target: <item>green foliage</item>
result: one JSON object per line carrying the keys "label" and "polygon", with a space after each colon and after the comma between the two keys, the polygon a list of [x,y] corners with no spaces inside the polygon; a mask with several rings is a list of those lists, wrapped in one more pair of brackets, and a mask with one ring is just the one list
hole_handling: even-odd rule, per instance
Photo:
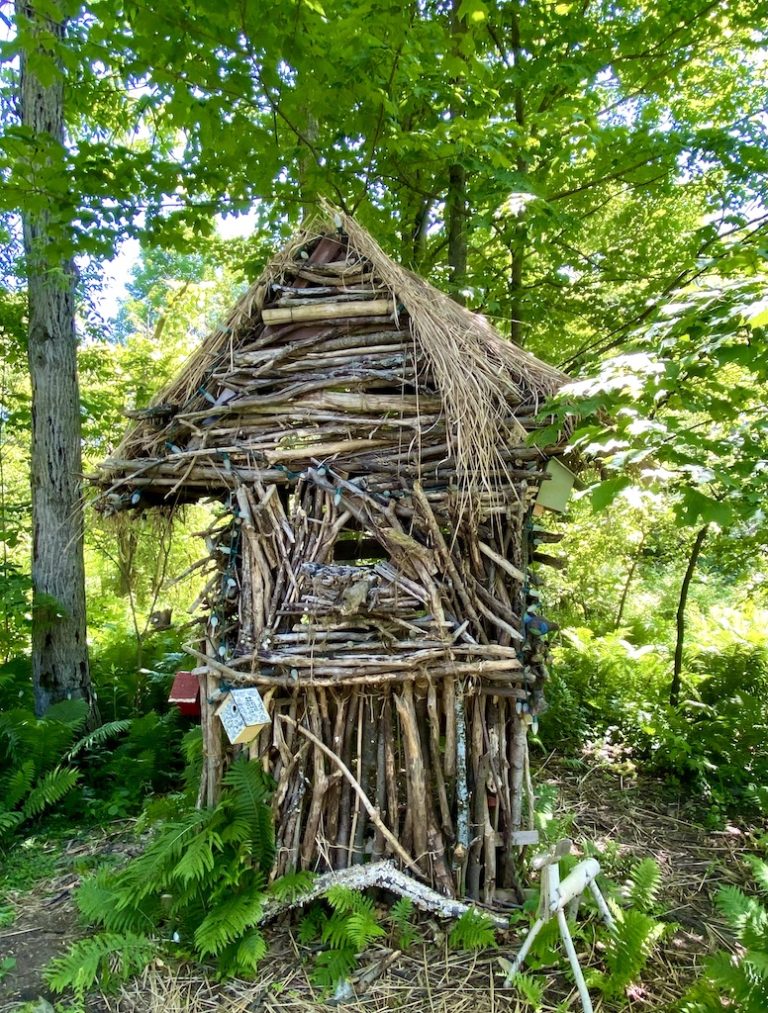
{"label": "green foliage", "polygon": [[68,760],[67,751],[85,722],[87,709],[83,701],[65,701],[50,708],[45,719],[37,719],[31,711],[18,708],[0,711],[0,842],[30,820],[38,817],[42,812],[55,806],[74,789],[80,773],[72,767],[59,765]]}
{"label": "green foliage", "polygon": [[306,870],[299,870],[285,874],[270,885],[270,894],[277,899],[293,902],[309,890],[314,880],[314,875]]}
{"label": "green foliage", "polygon": [[516,972],[511,979],[511,984],[522,996],[525,1002],[537,1013],[542,1009],[543,999],[546,988],[546,981],[535,978],[529,974],[520,972]]}
{"label": "green foliage", "polygon": [[488,915],[475,908],[470,908],[459,917],[454,924],[449,934],[448,941],[450,947],[461,950],[478,950],[496,946],[495,929],[492,921]]}
{"label": "green foliage", "polygon": [[[586,979],[590,987],[599,990],[610,1002],[623,1001],[629,987],[640,978],[654,949],[663,938],[675,928],[672,924],[659,920],[653,913],[661,886],[661,874],[658,864],[650,857],[632,864],[628,871],[627,882],[623,888],[601,876],[601,887],[614,915],[615,931],[608,930],[600,919],[593,901],[585,895],[581,904],[580,917],[570,923],[570,929],[578,950],[579,943],[590,949],[598,945],[604,967],[589,969]],[[565,958],[556,918],[547,920],[535,940],[526,960],[527,966],[533,970],[565,964]],[[515,980],[516,985],[530,1004],[536,1009],[540,984],[536,979],[523,975],[524,981]],[[521,916],[518,922],[522,930],[538,912],[538,899],[532,899],[526,906],[528,918]],[[571,855],[560,861],[561,876],[565,877],[579,859]],[[592,920],[585,917],[592,911]],[[621,905],[611,898],[621,899]]]}
{"label": "green foliage", "polygon": [[143,971],[156,954],[156,946],[150,938],[131,932],[118,933],[104,933],[81,940],[74,944],[65,955],[51,960],[46,972],[46,981],[54,991],[61,992],[71,989],[80,1000],[96,981],[105,992],[113,989]]}
{"label": "green foliage", "polygon": [[392,935],[394,944],[398,949],[407,950],[421,937],[413,922],[414,914],[414,902],[405,896],[397,900],[390,910],[389,915],[392,925]]}
{"label": "green foliage", "polygon": [[[325,991],[332,991],[348,978],[357,965],[358,957],[372,942],[389,934],[382,922],[389,922],[389,933],[393,946],[405,950],[421,938],[415,923],[414,903],[408,898],[401,898],[386,912],[378,910],[373,901],[362,893],[342,886],[331,886],[322,898],[308,906],[299,923],[297,933],[298,940],[304,946],[322,947],[315,957],[311,973],[312,982]],[[296,874],[292,877],[285,877],[270,888],[270,892],[278,896],[294,897],[297,889],[301,892],[306,888],[305,874]]]}
{"label": "green foliage", "polygon": [[606,998],[610,999],[625,995],[627,987],[639,978],[653,950],[664,936],[671,930],[671,926],[640,910],[628,909],[614,909],[615,931],[606,934],[603,960],[607,968],[606,972],[592,972],[588,978],[589,984],[599,989]]}
{"label": "green foliage", "polygon": [[649,629],[637,621],[624,629],[598,634],[588,627],[564,629],[554,651],[555,661],[547,691],[549,707],[541,722],[540,736],[545,747],[584,747],[590,762],[604,764],[623,776],[635,776],[640,770],[665,777],[675,784],[682,784],[708,809],[711,822],[719,822],[729,811],[756,817],[768,798],[765,789],[768,784],[768,648],[764,611],[748,604],[730,608],[706,596],[721,594],[718,584],[712,589],[704,586],[690,616],[691,643],[684,655],[683,683],[686,695],[677,709],[669,706],[667,696],[672,651],[657,623]]}
{"label": "green foliage", "polygon": [[[766,496],[765,471],[759,463],[766,457],[768,435],[761,393],[768,376],[768,358],[765,351],[765,321],[763,313],[764,282],[753,277],[730,277],[733,265],[711,262],[700,271],[706,277],[652,315],[651,327],[644,326],[614,359],[603,362],[596,378],[577,384],[573,392],[564,396],[572,412],[576,406],[572,397],[583,398],[582,409],[575,409],[588,424],[575,435],[575,443],[601,459],[605,469],[623,473],[620,478],[609,477],[592,493],[606,506],[626,482],[628,466],[633,466],[646,484],[676,492],[675,512],[681,527],[712,523],[725,531],[735,525],[763,524],[762,505]],[[595,428],[592,415],[599,410],[601,423]],[[764,251],[760,251],[755,267],[763,266]]]}
{"label": "green foliage", "polygon": [[654,911],[662,883],[661,872],[657,862],[649,856],[634,864],[631,868],[625,890],[626,901],[632,909],[644,913],[648,913]]}
{"label": "green foliage", "polygon": [[[161,947],[159,939],[173,937],[180,952],[200,960],[214,959],[219,973],[252,976],[267,947],[258,927],[266,892],[266,876],[275,856],[269,799],[272,785],[260,766],[241,756],[226,772],[222,799],[212,811],[192,810],[161,827],[142,854],[117,871],[103,870],[84,882],[77,892],[77,904],[86,921],[101,930],[83,944],[83,953],[72,951],[53,966],[48,981],[58,992],[71,986],[82,993],[96,982],[103,954],[110,954],[123,938],[128,949],[145,955],[144,945],[151,939],[150,956]],[[119,964],[109,981],[114,985],[136,971],[136,961]]]}
{"label": "green foliage", "polygon": [[373,941],[386,935],[373,902],[370,898],[359,892],[340,886],[332,886],[324,893],[323,901],[312,904],[300,921],[298,932],[299,941],[306,945],[318,939],[324,947],[316,956],[311,975],[313,982],[324,990],[331,991],[347,978],[356,965],[358,955]]}
{"label": "green foliage", "polygon": [[758,895],[753,897],[735,886],[724,886],[717,892],[716,903],[719,911],[730,927],[736,944],[735,952],[720,951],[707,962],[701,978],[689,991],[681,1005],[682,1013],[715,1013],[726,1007],[737,1009],[742,1013],[762,1013],[768,1006],[768,864],[752,855],[749,862]]}

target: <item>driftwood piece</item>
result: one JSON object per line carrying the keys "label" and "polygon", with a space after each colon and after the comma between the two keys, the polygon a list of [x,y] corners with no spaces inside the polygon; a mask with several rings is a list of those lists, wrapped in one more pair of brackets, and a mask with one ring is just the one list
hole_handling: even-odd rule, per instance
{"label": "driftwood piece", "polygon": [[307,891],[294,899],[266,899],[258,924],[264,924],[275,919],[287,911],[302,907],[323,896],[330,887],[339,885],[353,890],[382,889],[411,900],[416,908],[447,919],[457,919],[471,910],[480,912],[491,920],[497,929],[503,931],[509,927],[508,919],[478,905],[467,904],[444,896],[410,877],[397,868],[393,862],[387,860],[350,868],[342,871],[332,871],[317,877]]}

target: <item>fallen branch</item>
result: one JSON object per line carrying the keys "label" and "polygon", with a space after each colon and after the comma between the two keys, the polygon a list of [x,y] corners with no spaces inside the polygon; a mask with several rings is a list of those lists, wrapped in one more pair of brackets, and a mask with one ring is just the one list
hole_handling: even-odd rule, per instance
{"label": "fallen branch", "polygon": [[395,866],[392,861],[385,860],[342,870],[329,872],[317,877],[306,892],[293,899],[274,898],[266,901],[259,923],[263,924],[271,921],[287,911],[302,907],[325,894],[330,887],[339,885],[356,890],[380,888],[411,900],[416,908],[430,912],[444,918],[457,919],[471,910],[476,910],[489,918],[497,929],[502,930],[509,928],[508,919],[478,906],[447,898],[424,884],[416,881]]}

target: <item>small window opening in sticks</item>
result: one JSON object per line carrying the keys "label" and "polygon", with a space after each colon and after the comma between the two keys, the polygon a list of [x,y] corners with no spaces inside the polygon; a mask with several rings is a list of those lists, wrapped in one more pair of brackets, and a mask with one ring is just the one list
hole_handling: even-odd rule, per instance
{"label": "small window opening in sticks", "polygon": [[341,532],[333,547],[333,562],[343,562],[349,564],[362,566],[389,560],[389,555],[379,541],[369,533],[363,530],[346,530]]}

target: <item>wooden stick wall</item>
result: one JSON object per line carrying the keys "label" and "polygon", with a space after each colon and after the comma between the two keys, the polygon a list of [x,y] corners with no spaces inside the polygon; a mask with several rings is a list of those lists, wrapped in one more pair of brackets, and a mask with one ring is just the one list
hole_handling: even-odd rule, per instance
{"label": "wooden stick wall", "polygon": [[[328,464],[310,467],[287,497],[274,486],[238,487],[235,517],[218,532],[214,555],[219,559],[209,632],[210,671],[228,686],[255,685],[264,693],[274,721],[250,749],[268,766],[277,784],[274,802],[278,839],[277,875],[295,868],[338,869],[390,854],[446,893],[493,900],[497,888],[516,890],[519,849],[531,817],[525,779],[527,730],[545,674],[542,648],[525,633],[529,506],[538,484],[519,482],[508,496],[503,522],[490,511],[483,521],[467,513],[457,522],[455,491],[428,494],[418,481],[394,500],[343,478]],[[375,544],[386,559],[357,560],[355,565],[334,561],[339,548],[363,542],[368,553]],[[222,730],[210,710],[206,722],[207,755],[219,757]],[[209,782],[204,796],[215,799],[216,781]],[[394,852],[392,838],[405,855]]]}
{"label": "wooden stick wall", "polygon": [[212,701],[220,688],[258,685],[273,721],[248,748],[276,779],[277,875],[295,868],[339,869],[388,855],[445,893],[493,901],[498,889],[518,891],[518,857],[533,815],[525,735],[542,701],[547,649],[525,623],[535,580],[529,568],[535,553],[532,507],[549,457],[562,451],[524,445],[525,432],[537,427],[538,393],[516,386],[497,422],[495,463],[480,485],[459,474],[452,451],[458,420],[448,421],[431,370],[403,310],[369,263],[346,248],[342,238],[326,237],[311,245],[266,293],[257,318],[216,351],[179,403],[148,408],[128,442],[132,455],[104,463],[104,504],[107,511],[215,495],[229,504],[230,513],[204,534],[214,568],[199,600],[209,611],[205,642],[190,649],[202,660],[205,763],[200,802],[213,804],[228,757]]}

